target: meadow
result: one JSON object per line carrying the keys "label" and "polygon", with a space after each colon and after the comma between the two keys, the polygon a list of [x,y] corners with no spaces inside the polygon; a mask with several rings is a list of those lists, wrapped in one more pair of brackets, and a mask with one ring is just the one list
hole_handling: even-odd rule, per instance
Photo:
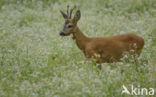
{"label": "meadow", "polygon": [[[0,97],[135,97],[136,95],[121,94],[123,84],[130,89],[132,84],[133,86],[141,88],[156,88],[156,0],[80,0],[74,1],[72,0],[0,0]],[[64,20],[59,11],[60,9],[66,12],[66,4],[77,5],[77,9],[81,9],[81,18],[78,25],[84,34],[91,37],[104,37],[127,33],[133,33],[144,38],[145,40],[145,45],[136,65],[131,58],[127,58],[123,59],[123,62],[113,63],[102,63],[102,70],[99,70],[95,65],[95,61],[90,61],[86,62],[83,54],[76,45],[71,36],[67,37],[61,37],[59,34],[63,27]],[[136,96],[137,97],[149,97],[145,95]]]}

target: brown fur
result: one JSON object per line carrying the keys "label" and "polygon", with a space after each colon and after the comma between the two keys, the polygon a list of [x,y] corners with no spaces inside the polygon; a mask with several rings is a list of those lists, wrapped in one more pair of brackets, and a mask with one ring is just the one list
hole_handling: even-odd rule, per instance
{"label": "brown fur", "polygon": [[[135,35],[136,34],[125,34],[113,36],[107,37],[103,37],[91,38],[87,37],[80,31],[78,27],[75,28],[73,35],[76,38],[74,38],[78,47],[82,50],[86,57],[87,58],[95,57],[97,58],[97,62],[100,63],[104,62],[108,62],[121,61],[119,60],[123,57],[124,53],[129,52],[132,50],[133,50],[138,54],[139,54],[144,45],[144,41],[143,38],[140,37]],[[96,57],[96,54],[100,56],[98,57],[99,56]],[[136,46],[133,45],[136,44]]]}

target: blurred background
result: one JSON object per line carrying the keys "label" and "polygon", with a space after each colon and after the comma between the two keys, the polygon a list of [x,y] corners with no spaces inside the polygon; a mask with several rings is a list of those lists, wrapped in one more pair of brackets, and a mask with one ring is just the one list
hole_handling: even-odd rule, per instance
{"label": "blurred background", "polygon": [[[130,97],[126,94],[121,95],[122,87],[123,84],[128,87],[133,84],[137,87],[149,88],[150,87],[155,88],[156,79],[154,75],[156,75],[156,10],[156,0],[79,0],[75,1],[71,0],[0,0],[0,97],[65,97],[115,97]],[[127,33],[133,33],[142,37],[145,39],[145,46],[136,66],[134,64],[130,57],[119,63],[102,63],[103,68],[100,72],[93,62],[86,62],[82,52],[78,49],[75,43],[70,36],[68,37],[60,37],[59,32],[63,29],[64,20],[59,11],[60,10],[66,11],[67,4],[69,4],[72,8],[75,4],[81,12],[81,18],[78,24],[79,27],[85,35],[92,37],[103,37]]]}

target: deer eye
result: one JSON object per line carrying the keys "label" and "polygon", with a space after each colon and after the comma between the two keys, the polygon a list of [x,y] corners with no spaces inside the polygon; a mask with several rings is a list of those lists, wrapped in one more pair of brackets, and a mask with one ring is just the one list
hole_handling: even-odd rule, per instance
{"label": "deer eye", "polygon": [[68,28],[72,28],[73,26],[74,25],[69,25]]}

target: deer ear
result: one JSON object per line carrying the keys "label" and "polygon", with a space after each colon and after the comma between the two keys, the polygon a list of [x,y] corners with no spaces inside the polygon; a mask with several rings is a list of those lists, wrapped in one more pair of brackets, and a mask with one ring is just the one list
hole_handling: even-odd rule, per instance
{"label": "deer ear", "polygon": [[74,18],[74,19],[76,22],[80,19],[81,15],[80,10],[78,10],[75,15]]}
{"label": "deer ear", "polygon": [[64,18],[65,19],[69,18],[68,17],[64,12],[60,10],[60,12]]}

